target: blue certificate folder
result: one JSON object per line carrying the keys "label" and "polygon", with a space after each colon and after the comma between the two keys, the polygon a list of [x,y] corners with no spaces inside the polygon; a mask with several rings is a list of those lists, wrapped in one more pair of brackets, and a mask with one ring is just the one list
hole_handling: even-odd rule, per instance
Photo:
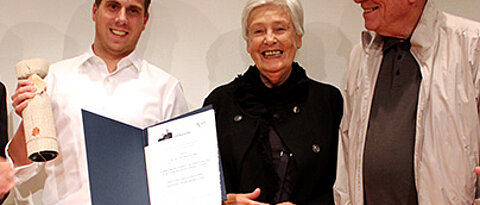
{"label": "blue certificate folder", "polygon": [[[92,205],[114,204],[119,205],[150,205],[146,164],[145,160],[144,147],[148,145],[148,135],[146,129],[142,129],[107,118],[88,111],[82,110],[82,114],[85,138],[91,197]],[[206,107],[185,114],[176,118],[168,120],[159,124],[182,118],[212,109],[211,107]],[[220,165],[220,175],[222,200],[226,200],[226,192],[223,178],[223,174]]]}

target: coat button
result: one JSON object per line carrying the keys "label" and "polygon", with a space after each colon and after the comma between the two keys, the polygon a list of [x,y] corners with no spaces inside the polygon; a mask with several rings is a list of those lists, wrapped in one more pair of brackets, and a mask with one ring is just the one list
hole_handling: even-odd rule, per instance
{"label": "coat button", "polygon": [[234,118],[235,123],[236,122],[240,122],[243,118],[243,116],[241,115],[235,115]]}
{"label": "coat button", "polygon": [[313,144],[312,147],[312,151],[315,153],[319,153],[321,150],[320,146],[316,144]]}
{"label": "coat button", "polygon": [[293,109],[293,113],[297,114],[300,113],[300,109],[299,106],[294,106]]}

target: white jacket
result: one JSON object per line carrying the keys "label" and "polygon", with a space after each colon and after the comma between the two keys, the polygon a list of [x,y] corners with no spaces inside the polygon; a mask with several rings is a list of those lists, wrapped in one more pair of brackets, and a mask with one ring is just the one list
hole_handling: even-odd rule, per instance
{"label": "white jacket", "polygon": [[[479,163],[480,133],[479,113],[480,83],[480,23],[451,15],[437,10],[429,0],[411,39],[412,46],[411,51],[420,66],[422,77],[419,94],[416,124],[416,139],[414,151],[414,172],[419,204],[454,205],[474,204],[475,198],[479,197],[477,182],[478,178],[473,170]],[[377,34],[370,32],[362,32],[362,42],[353,49],[346,78],[344,117],[341,126],[341,136],[339,140],[339,148],[337,178],[334,188],[335,204],[364,205],[363,176],[363,157],[367,129],[376,80],[383,56],[382,50],[383,42]]]}

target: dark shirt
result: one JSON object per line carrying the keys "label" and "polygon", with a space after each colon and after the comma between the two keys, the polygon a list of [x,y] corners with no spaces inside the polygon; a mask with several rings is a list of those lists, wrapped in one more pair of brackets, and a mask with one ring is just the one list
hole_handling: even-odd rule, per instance
{"label": "dark shirt", "polygon": [[367,133],[364,155],[364,167],[363,172],[365,193],[365,204],[371,205],[384,204],[414,205],[418,203],[414,177],[413,162],[415,139],[416,118],[419,88],[421,80],[420,68],[410,51],[411,43],[407,40],[385,37],[383,51],[384,55],[376,83]]}
{"label": "dark shirt", "polygon": [[292,192],[294,182],[295,170],[293,154],[289,151],[288,147],[285,146],[280,137],[273,127],[270,127],[269,132],[269,140],[271,148],[272,154],[272,164],[275,171],[277,175],[278,181],[278,189],[275,195],[274,200],[275,203],[283,202],[288,201]]}

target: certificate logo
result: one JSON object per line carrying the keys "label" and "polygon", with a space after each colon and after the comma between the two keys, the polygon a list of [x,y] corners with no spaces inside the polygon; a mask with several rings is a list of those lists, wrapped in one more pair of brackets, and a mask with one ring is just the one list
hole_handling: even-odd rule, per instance
{"label": "certificate logo", "polygon": [[163,134],[163,137],[159,139],[158,138],[158,142],[168,139],[171,139],[173,135],[172,133],[168,131],[168,128],[165,132],[165,134]]}

